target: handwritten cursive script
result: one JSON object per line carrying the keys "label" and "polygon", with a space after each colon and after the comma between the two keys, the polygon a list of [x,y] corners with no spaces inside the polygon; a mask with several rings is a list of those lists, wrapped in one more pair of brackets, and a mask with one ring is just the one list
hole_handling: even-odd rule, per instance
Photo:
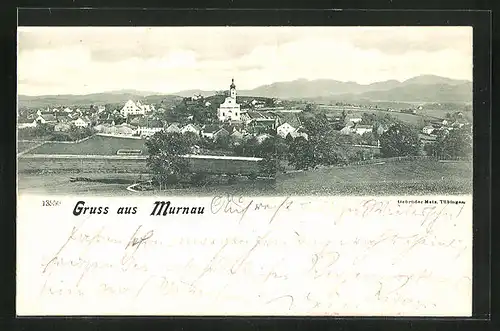
{"label": "handwritten cursive script", "polygon": [[[102,312],[132,314],[139,312],[161,314],[260,314],[339,315],[365,314],[414,315],[466,311],[466,301],[470,298],[471,262],[470,220],[465,216],[471,212],[469,204],[422,205],[398,204],[392,200],[376,199],[345,199],[339,208],[329,200],[282,197],[278,198],[250,198],[227,196],[218,196],[208,201],[212,218],[186,222],[181,218],[164,221],[154,217],[122,222],[117,218],[104,223],[101,217],[89,217],[78,225],[45,233],[46,238],[36,244],[41,250],[38,267],[30,274],[30,282],[20,284],[20,295],[40,304],[40,310],[59,304],[60,309],[79,309],[78,315],[98,309]],[[316,204],[325,217],[320,220],[310,217],[308,213]],[[51,250],[42,249],[50,243]]]}

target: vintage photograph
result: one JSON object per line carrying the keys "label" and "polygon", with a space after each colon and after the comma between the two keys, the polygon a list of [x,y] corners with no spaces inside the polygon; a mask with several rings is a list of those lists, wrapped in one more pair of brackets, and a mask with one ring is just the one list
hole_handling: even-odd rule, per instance
{"label": "vintage photograph", "polygon": [[447,195],[472,193],[472,27],[407,27],[18,27],[18,87],[17,128],[18,194],[41,194],[111,196],[212,196],[216,194],[239,194],[245,196],[324,195]]}

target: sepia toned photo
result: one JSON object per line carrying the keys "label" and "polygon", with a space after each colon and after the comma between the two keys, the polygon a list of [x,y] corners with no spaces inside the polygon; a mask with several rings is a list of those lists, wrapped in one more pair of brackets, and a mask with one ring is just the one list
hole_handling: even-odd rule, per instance
{"label": "sepia toned photo", "polygon": [[218,193],[273,196],[290,195],[342,195],[471,194],[472,188],[472,27],[457,27],[20,27],[18,35],[18,153],[19,193],[82,194],[113,196],[181,195],[208,196]]}

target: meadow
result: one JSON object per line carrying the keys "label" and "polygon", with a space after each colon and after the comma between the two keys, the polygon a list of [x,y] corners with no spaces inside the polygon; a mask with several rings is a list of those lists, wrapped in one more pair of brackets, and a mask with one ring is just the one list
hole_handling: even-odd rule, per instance
{"label": "meadow", "polygon": [[[441,162],[434,160],[397,161],[377,164],[354,165],[281,174],[274,180],[259,179],[254,181],[244,179],[238,180],[233,184],[223,184],[207,186],[148,191],[134,193],[126,190],[128,184],[113,184],[74,182],[70,182],[69,178],[76,175],[51,173],[42,175],[24,174],[19,175],[19,192],[55,194],[84,194],[118,196],[142,195],[149,196],[175,195],[180,196],[212,196],[220,194],[226,194],[246,196],[272,196],[299,195],[303,196],[316,195],[340,195],[344,196],[355,195],[376,195],[385,196],[447,194],[472,194],[472,163],[463,161],[451,162]],[[134,181],[144,180],[147,175],[121,174],[94,174],[93,178],[128,178]]]}
{"label": "meadow", "polygon": [[103,136],[95,135],[88,139],[78,143],[65,144],[48,142],[30,151],[30,154],[61,154],[84,155],[115,155],[119,149],[128,149],[141,150],[143,155],[147,155],[147,149],[145,145],[145,140],[141,139],[137,139],[116,137]]}

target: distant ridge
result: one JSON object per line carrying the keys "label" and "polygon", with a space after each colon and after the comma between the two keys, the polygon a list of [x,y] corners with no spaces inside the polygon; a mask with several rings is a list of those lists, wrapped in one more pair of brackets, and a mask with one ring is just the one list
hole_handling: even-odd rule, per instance
{"label": "distant ridge", "polygon": [[[309,99],[320,98],[324,100],[354,100],[359,99],[379,101],[435,102],[472,102],[472,81],[459,80],[433,75],[420,75],[401,82],[396,80],[388,80],[365,85],[354,82],[345,82],[328,79],[309,80],[301,79],[285,82],[278,82],[257,87],[251,90],[238,90],[238,95],[247,96],[289,99]],[[198,94],[205,96],[215,95],[216,91],[207,91],[195,89],[166,94],[126,89],[121,90],[83,95],[68,95],[18,96],[18,102],[20,106],[27,106],[38,107],[64,105],[87,104],[123,103],[129,100],[152,100],[148,102],[159,102],[162,98],[173,99],[181,97],[188,97]]]}

